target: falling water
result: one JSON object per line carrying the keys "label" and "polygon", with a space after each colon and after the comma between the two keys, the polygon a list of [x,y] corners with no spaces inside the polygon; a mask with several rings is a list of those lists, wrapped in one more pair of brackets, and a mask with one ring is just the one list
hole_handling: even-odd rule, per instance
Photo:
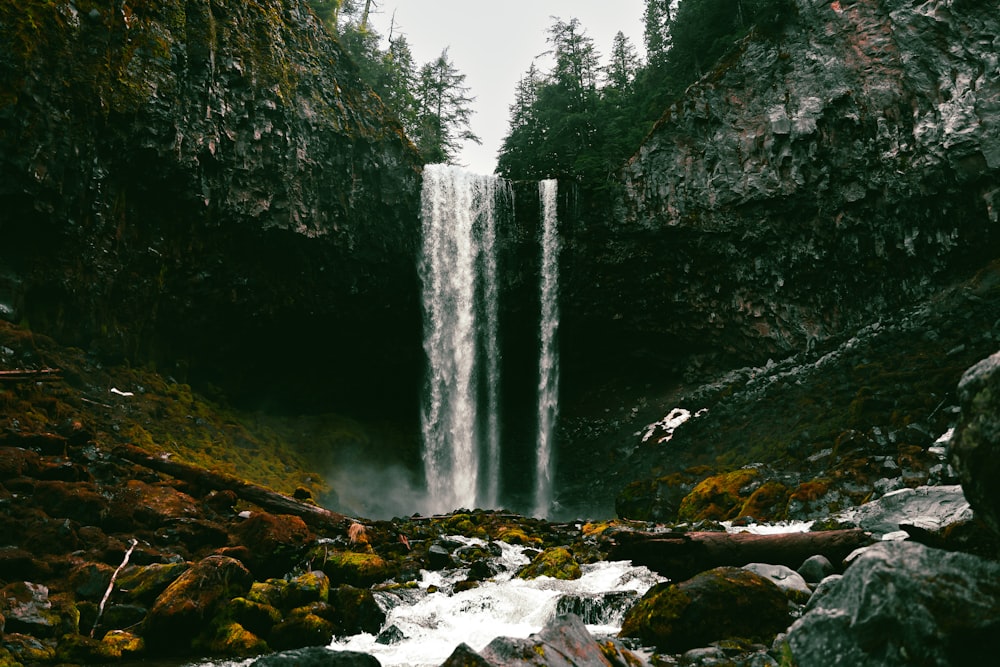
{"label": "falling water", "polygon": [[425,167],[422,196],[423,243],[420,273],[423,286],[424,348],[428,363],[428,375],[422,414],[423,458],[429,497],[429,512],[449,511],[461,507],[496,506],[499,483],[499,441],[498,394],[499,374],[495,235],[495,203],[499,179],[491,176],[478,176],[444,164]]}
{"label": "falling water", "polygon": [[559,242],[557,231],[557,181],[551,179],[539,182],[539,193],[542,206],[542,220],[543,228],[540,300],[541,308],[538,404],[538,428],[536,452],[535,516],[546,517],[550,512],[552,500],[552,459],[554,431],[558,404],[558,361],[556,345],[556,336],[559,322],[558,303],[558,264]]}

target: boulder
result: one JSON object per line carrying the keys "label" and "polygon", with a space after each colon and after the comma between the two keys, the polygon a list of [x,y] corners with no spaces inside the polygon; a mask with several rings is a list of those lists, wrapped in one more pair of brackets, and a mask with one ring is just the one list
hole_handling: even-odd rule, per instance
{"label": "boulder", "polygon": [[795,663],[800,667],[888,667],[918,664],[932,666],[991,664],[995,657],[994,639],[1000,631],[1000,564],[968,554],[947,552],[908,542],[884,542],[868,548],[853,561],[841,577],[828,579],[817,591],[807,608],[807,613],[791,626],[786,639]]}
{"label": "boulder", "polygon": [[527,565],[518,571],[517,576],[522,579],[531,579],[546,576],[556,579],[569,580],[579,579],[582,575],[580,566],[570,551],[564,547],[552,547],[539,554]]}
{"label": "boulder", "polygon": [[232,598],[244,596],[249,592],[252,582],[252,575],[239,561],[223,556],[210,556],[197,563],[178,578],[158,597],[149,612],[143,626],[143,636],[152,651],[175,652],[190,646],[190,639],[198,635],[210,625],[216,613]]}
{"label": "boulder", "polygon": [[226,616],[232,619],[250,632],[261,637],[266,637],[274,626],[281,621],[281,614],[278,609],[268,604],[257,602],[241,597],[232,599],[227,605],[225,612]]}
{"label": "boulder", "polygon": [[366,588],[358,588],[342,584],[330,592],[330,602],[335,610],[334,620],[337,626],[337,632],[341,635],[351,635],[361,633],[377,634],[386,620],[386,615],[377,602],[371,590]]}
{"label": "boulder", "polygon": [[771,580],[744,569],[726,566],[709,570],[677,584],[665,582],[655,585],[626,613],[619,636],[635,638],[664,652],[674,653],[705,646],[714,641],[732,637],[755,638],[767,641],[788,627],[790,620],[787,597]]}
{"label": "boulder", "polygon": [[834,566],[825,556],[819,555],[815,555],[806,559],[797,571],[808,584],[817,584],[825,578],[835,572]]}
{"label": "boulder", "polygon": [[804,578],[797,572],[786,566],[761,563],[750,563],[742,568],[767,578],[780,588],[789,599],[797,603],[803,604],[811,598],[812,592]]}
{"label": "boulder", "polygon": [[876,500],[845,511],[834,517],[838,521],[852,523],[876,536],[880,536],[899,531],[905,526],[914,526],[927,530],[939,530],[947,526],[971,520],[972,512],[961,487],[957,485],[946,486],[924,486],[915,488],[905,488],[890,492]]}
{"label": "boulder", "polygon": [[307,606],[302,613],[293,613],[272,628],[268,641],[271,647],[278,650],[284,650],[309,646],[325,646],[330,644],[335,636],[336,628],[332,622],[314,613],[309,612]]}
{"label": "boulder", "polygon": [[639,667],[649,664],[613,639],[599,640],[592,636],[580,618],[571,614],[557,616],[540,631],[526,638],[499,637],[490,642],[479,654],[465,644],[461,644],[441,667],[606,667],[610,665],[628,665]]}
{"label": "boulder", "polygon": [[277,515],[264,512],[256,512],[236,529],[236,534],[240,542],[249,548],[249,561],[246,565],[258,579],[283,576],[297,564],[302,562],[307,546],[314,538],[308,527],[300,517],[289,515]]}
{"label": "boulder", "polygon": [[251,663],[249,667],[380,667],[379,661],[373,656],[364,653],[345,651],[332,651],[323,647],[309,647],[281,652],[259,658]]}
{"label": "boulder", "polygon": [[129,565],[124,568],[116,580],[115,587],[116,595],[130,602],[138,602],[144,604],[152,604],[166,588],[191,567],[189,563],[153,563],[148,565]]}
{"label": "boulder", "polygon": [[11,583],[0,589],[0,613],[5,619],[5,632],[29,634],[41,638],[56,638],[65,635],[79,632],[79,611],[71,599],[63,595],[51,595],[47,586],[24,581]]}
{"label": "boulder", "polygon": [[963,489],[973,509],[996,534],[1000,534],[1000,486],[995,482],[1000,476],[1000,351],[968,369],[959,382],[958,391],[962,409],[961,420],[951,443],[950,453],[952,464],[957,472]]}

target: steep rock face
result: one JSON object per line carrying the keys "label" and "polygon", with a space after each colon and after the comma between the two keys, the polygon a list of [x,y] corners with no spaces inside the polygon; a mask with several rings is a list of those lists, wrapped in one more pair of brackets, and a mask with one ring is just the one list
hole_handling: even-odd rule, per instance
{"label": "steep rock face", "polygon": [[756,359],[804,347],[926,295],[941,281],[984,264],[997,251],[1000,155],[1000,18],[988,4],[956,0],[793,1],[797,11],[778,36],[752,35],[666,113],[624,171],[624,191],[610,220],[576,232],[575,262],[587,263],[573,272],[572,299],[591,322],[617,322],[617,330],[639,341],[645,336],[733,352]]}
{"label": "steep rock face", "polygon": [[222,382],[231,392],[269,390],[302,397],[324,382],[324,394],[364,400],[402,394],[401,377],[414,387],[420,329],[414,256],[418,235],[420,159],[408,140],[302,0],[172,0],[110,4],[81,0],[12,2],[0,1],[0,168],[0,315],[105,354],[143,361],[190,360],[190,373]]}

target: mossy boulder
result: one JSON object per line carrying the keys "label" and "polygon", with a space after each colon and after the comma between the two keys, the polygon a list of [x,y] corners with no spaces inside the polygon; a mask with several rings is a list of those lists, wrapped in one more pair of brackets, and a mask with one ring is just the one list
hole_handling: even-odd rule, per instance
{"label": "mossy boulder", "polygon": [[749,496],[756,489],[750,488],[759,478],[759,471],[752,468],[745,468],[711,476],[698,483],[694,488],[681,502],[678,513],[680,519],[687,521],[699,521],[706,520],[719,521],[736,518]]}
{"label": "mossy boulder", "polygon": [[229,601],[224,612],[225,617],[231,619],[255,635],[266,637],[274,626],[280,622],[282,617],[280,611],[272,605],[255,601],[242,597],[238,597]]}
{"label": "mossy boulder", "polygon": [[283,602],[286,607],[290,608],[302,606],[314,602],[328,602],[330,590],[330,580],[324,572],[319,570],[314,570],[302,574],[290,580],[283,591]]}
{"label": "mossy boulder", "polygon": [[75,664],[81,664],[104,663],[122,658],[121,654],[116,652],[111,644],[91,637],[78,634],[68,634],[60,638],[56,650],[56,660],[62,663]]}
{"label": "mossy boulder", "polygon": [[664,652],[677,653],[707,645],[712,642],[733,637],[748,638],[768,642],[778,633],[787,628],[791,621],[786,596],[772,581],[748,570],[732,567],[718,567],[677,584],[665,582],[654,586],[625,615],[620,636],[635,638]]}
{"label": "mossy boulder", "polygon": [[246,596],[249,601],[270,606],[279,609],[284,608],[285,590],[288,586],[288,580],[272,578],[262,582],[256,581],[252,583],[251,587]]}
{"label": "mossy boulder", "polygon": [[213,656],[238,657],[251,657],[270,652],[270,646],[261,638],[243,627],[239,622],[221,620],[212,624],[211,631],[198,638],[192,647],[196,650]]}
{"label": "mossy boulder", "polygon": [[570,551],[564,547],[553,547],[544,551],[533,559],[529,564],[518,571],[517,576],[522,579],[532,579],[543,576],[564,580],[572,580],[580,578],[582,574],[580,566]]}
{"label": "mossy boulder", "polygon": [[69,572],[69,583],[77,599],[84,600],[100,600],[106,591],[116,568],[104,563],[87,562],[76,566]]}
{"label": "mossy boulder", "polygon": [[334,620],[337,626],[338,634],[349,635],[361,633],[377,634],[386,620],[385,612],[380,608],[371,590],[345,585],[341,585],[330,592],[330,601],[335,610]]}
{"label": "mossy boulder", "polygon": [[534,546],[540,546],[545,542],[542,538],[537,536],[529,535],[522,527],[514,525],[508,525],[506,526],[501,526],[497,531],[496,539],[513,545]]}
{"label": "mossy boulder", "polygon": [[236,535],[242,545],[246,545],[249,550],[247,566],[258,579],[283,576],[304,560],[308,545],[313,541],[314,537],[305,522],[299,517],[291,515],[276,515],[264,512],[256,512],[236,529]]}
{"label": "mossy boulder", "polygon": [[225,556],[210,556],[198,562],[175,581],[159,596],[148,614],[143,626],[143,635],[152,651],[172,653],[190,645],[190,639],[199,635],[209,626],[220,609],[232,598],[246,596],[252,584],[252,575],[239,561]]}
{"label": "mossy boulder", "polygon": [[330,644],[335,634],[335,627],[332,622],[308,611],[304,613],[292,614],[273,628],[269,640],[270,646],[276,650],[285,650],[309,646],[325,646]]}
{"label": "mossy boulder", "polygon": [[146,604],[151,604],[172,583],[191,567],[189,563],[180,562],[167,564],[157,563],[142,565],[127,566],[120,574],[116,580],[115,589],[116,595],[128,600]]}
{"label": "mossy boulder", "polygon": [[145,643],[142,638],[130,632],[123,630],[112,630],[105,634],[101,641],[108,646],[112,655],[122,658],[137,657],[142,655],[145,651]]}
{"label": "mossy boulder", "polygon": [[399,570],[398,566],[373,553],[346,551],[331,551],[316,549],[313,552],[321,569],[327,574],[332,585],[344,584],[364,588],[391,579]]}

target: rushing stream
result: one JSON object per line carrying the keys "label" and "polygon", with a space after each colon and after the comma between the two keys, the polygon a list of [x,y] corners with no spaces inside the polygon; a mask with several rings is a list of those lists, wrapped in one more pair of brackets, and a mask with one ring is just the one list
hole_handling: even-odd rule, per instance
{"label": "rushing stream", "polygon": [[[445,573],[423,571],[417,588],[376,592],[377,600],[388,615],[380,635],[361,634],[333,642],[331,649],[358,651],[375,655],[383,666],[436,666],[442,664],[459,644],[464,642],[478,652],[497,636],[524,637],[538,631],[559,612],[571,612],[581,616],[594,636],[617,634],[626,609],[661,578],[644,567],[634,567],[629,562],[611,561],[582,566],[583,575],[579,580],[565,581],[542,577],[532,580],[522,580],[513,576],[516,569],[530,561],[521,547],[499,542],[493,544],[503,550],[493,563],[500,571],[495,577],[470,590],[454,592],[454,584],[466,578],[469,569],[450,570]],[[485,545],[481,540],[458,537],[452,539],[471,545]]]}

